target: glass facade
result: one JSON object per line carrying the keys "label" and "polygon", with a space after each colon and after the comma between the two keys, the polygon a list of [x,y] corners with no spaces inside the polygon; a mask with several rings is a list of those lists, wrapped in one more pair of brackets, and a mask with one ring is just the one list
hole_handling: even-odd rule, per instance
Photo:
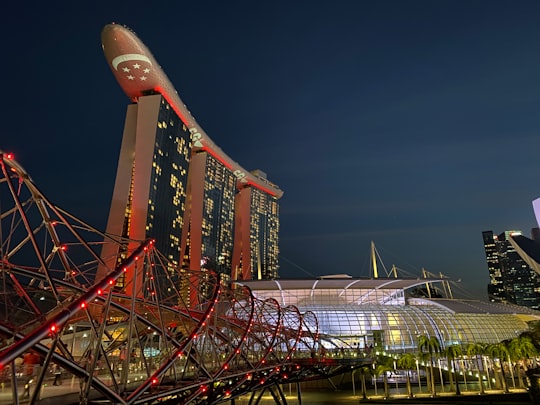
{"label": "glass facade", "polygon": [[497,242],[497,236],[491,231],[484,231],[483,236],[484,247],[488,268],[489,274],[488,295],[491,301],[504,301],[505,294],[500,264],[498,258],[496,240]]}
{"label": "glass facade", "polygon": [[490,297],[493,301],[506,302],[534,309],[540,309],[540,297],[538,293],[540,290],[540,275],[535,272],[522,258],[510,242],[511,235],[521,235],[521,231],[506,231],[497,236],[493,236],[491,231],[483,232],[486,257],[490,274],[490,283],[488,287],[488,292]]}
{"label": "glass facade", "polygon": [[277,298],[281,306],[296,305],[301,313],[310,312],[316,316],[323,345],[327,348],[362,349],[371,347],[391,353],[397,353],[407,351],[417,351],[418,340],[421,335],[437,337],[443,347],[457,344],[464,345],[471,343],[495,343],[518,336],[520,332],[527,330],[527,320],[540,320],[540,312],[515,306],[469,300],[413,298],[408,292],[422,282],[416,280],[382,279],[356,279],[320,280],[296,280],[244,281],[239,283],[249,286],[258,299]]}
{"label": "glass facade", "polygon": [[[165,99],[160,96],[150,96],[159,98],[158,103],[153,103],[149,106],[139,106],[137,112],[137,124],[147,129],[138,135],[153,142],[152,149],[144,151],[147,156],[137,154],[133,152],[129,193],[126,201],[122,237],[132,237],[132,232],[138,232],[139,238],[154,239],[156,248],[167,258],[170,267],[165,270],[160,267],[158,272],[150,279],[142,276],[137,288],[142,288],[141,293],[147,295],[160,291],[163,296],[176,293],[162,286],[170,285],[168,278],[174,281],[178,279],[177,269],[180,262],[180,244],[186,200],[186,190],[187,176],[191,153],[190,133]],[[147,201],[147,208],[141,211],[147,214],[140,232],[135,229],[134,189],[138,187],[139,196],[144,196],[143,201]],[[149,170],[149,180],[147,189],[136,183],[137,171],[146,171],[147,166]],[[116,285],[117,289],[127,288],[125,277],[122,277]],[[125,256],[125,247],[119,254],[119,260]],[[150,123],[146,122],[148,116],[153,117]],[[140,217],[137,223],[142,223]]]}
{"label": "glass facade", "polygon": [[278,266],[279,249],[278,245],[279,223],[279,206],[276,198],[252,186],[251,201],[250,230],[251,260],[252,277],[255,279],[271,279],[278,277]]}
{"label": "glass facade", "polygon": [[183,217],[186,201],[186,193],[187,175],[191,149],[189,132],[182,122],[166,101],[162,99],[156,130],[156,138],[153,158],[146,225],[147,237],[156,239],[156,246],[160,252],[164,254],[173,265],[178,266],[180,261],[180,241],[183,224]]}
{"label": "glass facade", "polygon": [[219,273],[226,279],[230,279],[234,231],[234,210],[236,186],[236,178],[232,172],[210,154],[206,154],[206,161],[204,187],[202,229],[202,267],[214,270]]}
{"label": "glass facade", "polygon": [[[162,97],[156,128],[156,134],[149,193],[148,209],[146,225],[147,237],[155,239],[155,244],[157,248],[168,260],[169,265],[168,274],[155,274],[157,280],[153,281],[161,286],[171,285],[165,278],[170,278],[176,284],[178,277],[177,269],[181,261],[180,244],[186,200],[186,189],[188,168],[191,154],[190,133],[168,103]],[[155,289],[146,281],[146,294],[155,291],[160,291],[164,294],[175,294],[175,291],[164,291],[164,287]]]}
{"label": "glass facade", "polygon": [[[128,284],[135,286],[131,293],[136,295],[155,293],[155,283],[165,285],[165,278],[178,279],[177,269],[216,271],[226,280],[236,277],[239,270],[247,278],[256,273],[259,278],[273,278],[277,276],[278,265],[279,199],[283,193],[259,171],[248,176],[214,145],[208,146],[201,141],[200,134],[187,127],[177,112],[161,94],[147,94],[128,107],[114,193],[107,230],[110,234],[121,235],[134,241],[152,238],[158,251],[164,255],[170,265],[168,271],[155,275],[151,281],[141,274],[125,275],[116,286],[128,292]],[[106,252],[107,257],[114,257],[114,252]],[[125,254],[125,248],[117,257]]]}

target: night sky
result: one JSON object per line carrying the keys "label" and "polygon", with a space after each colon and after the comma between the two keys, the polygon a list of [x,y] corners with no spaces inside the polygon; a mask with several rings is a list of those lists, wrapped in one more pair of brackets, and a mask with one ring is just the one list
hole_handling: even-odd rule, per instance
{"label": "night sky", "polygon": [[248,170],[259,168],[285,192],[281,202],[281,278],[312,277],[334,273],[369,276],[370,241],[374,241],[388,270],[394,263],[406,275],[420,275],[421,268],[459,280],[454,291],[485,299],[488,274],[481,231],[521,229],[527,237],[536,224],[531,202],[540,195],[538,159],[540,148],[540,1],[382,1],[310,1],[235,2],[169,1],[15,2],[0,25],[2,95],[0,149],[14,153],[48,199],[101,230],[105,227],[113,187],[125,113],[129,101],[113,77],[101,50],[100,35],[103,26],[113,21],[131,27],[152,52],[192,113],[216,144]]}

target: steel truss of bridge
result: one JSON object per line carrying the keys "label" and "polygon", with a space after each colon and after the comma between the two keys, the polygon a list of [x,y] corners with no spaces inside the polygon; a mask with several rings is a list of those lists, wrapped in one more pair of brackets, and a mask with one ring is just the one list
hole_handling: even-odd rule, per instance
{"label": "steel truss of bridge", "polygon": [[[247,287],[224,281],[215,272],[183,270],[155,250],[152,240],[136,241],[102,233],[50,202],[11,155],[0,151],[0,246],[1,257],[0,280],[0,404],[39,403],[80,404],[100,403],[131,404],[172,403],[176,404],[233,402],[238,396],[252,393],[251,402],[258,402],[256,393],[270,391],[278,403],[286,403],[278,384],[325,377],[350,369],[353,365],[327,360],[321,362],[317,319],[312,312],[300,313],[296,307],[281,307],[275,299],[257,300]],[[103,252],[116,252],[114,256],[103,258]],[[96,274],[106,275],[96,281]]]}

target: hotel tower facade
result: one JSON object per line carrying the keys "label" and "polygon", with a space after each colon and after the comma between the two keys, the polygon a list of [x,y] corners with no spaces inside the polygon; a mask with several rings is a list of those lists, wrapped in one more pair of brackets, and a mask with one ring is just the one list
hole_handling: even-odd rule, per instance
{"label": "hotel tower facade", "polygon": [[[122,89],[132,101],[127,110],[114,190],[106,232],[134,241],[155,238],[157,248],[173,266],[165,277],[174,277],[178,268],[203,271],[216,270],[224,279],[241,280],[276,278],[278,269],[279,199],[283,193],[277,186],[268,181],[263,171],[248,172],[222,151],[208,136],[195,120],[149,50],[131,30],[119,24],[109,24],[102,30],[102,45],[106,59]],[[122,257],[122,252],[104,252],[103,257]],[[141,286],[136,294],[144,294],[142,280],[136,280],[136,285]],[[119,284],[120,288],[133,280],[125,279]]]}

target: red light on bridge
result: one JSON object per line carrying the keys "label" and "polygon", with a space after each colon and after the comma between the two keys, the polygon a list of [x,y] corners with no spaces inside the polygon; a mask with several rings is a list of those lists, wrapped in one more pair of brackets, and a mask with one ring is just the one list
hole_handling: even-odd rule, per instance
{"label": "red light on bridge", "polygon": [[114,285],[115,281],[112,279],[110,279],[108,283],[110,284],[108,285]]}
{"label": "red light on bridge", "polygon": [[86,308],[86,303],[84,302],[83,301],[80,305],[80,306],[82,309]]}
{"label": "red light on bridge", "polygon": [[153,378],[152,380],[152,384],[154,385],[158,384],[159,380],[157,378]]}
{"label": "red light on bridge", "polygon": [[10,160],[14,159],[14,157],[13,153],[8,153],[4,155],[6,159]]}

